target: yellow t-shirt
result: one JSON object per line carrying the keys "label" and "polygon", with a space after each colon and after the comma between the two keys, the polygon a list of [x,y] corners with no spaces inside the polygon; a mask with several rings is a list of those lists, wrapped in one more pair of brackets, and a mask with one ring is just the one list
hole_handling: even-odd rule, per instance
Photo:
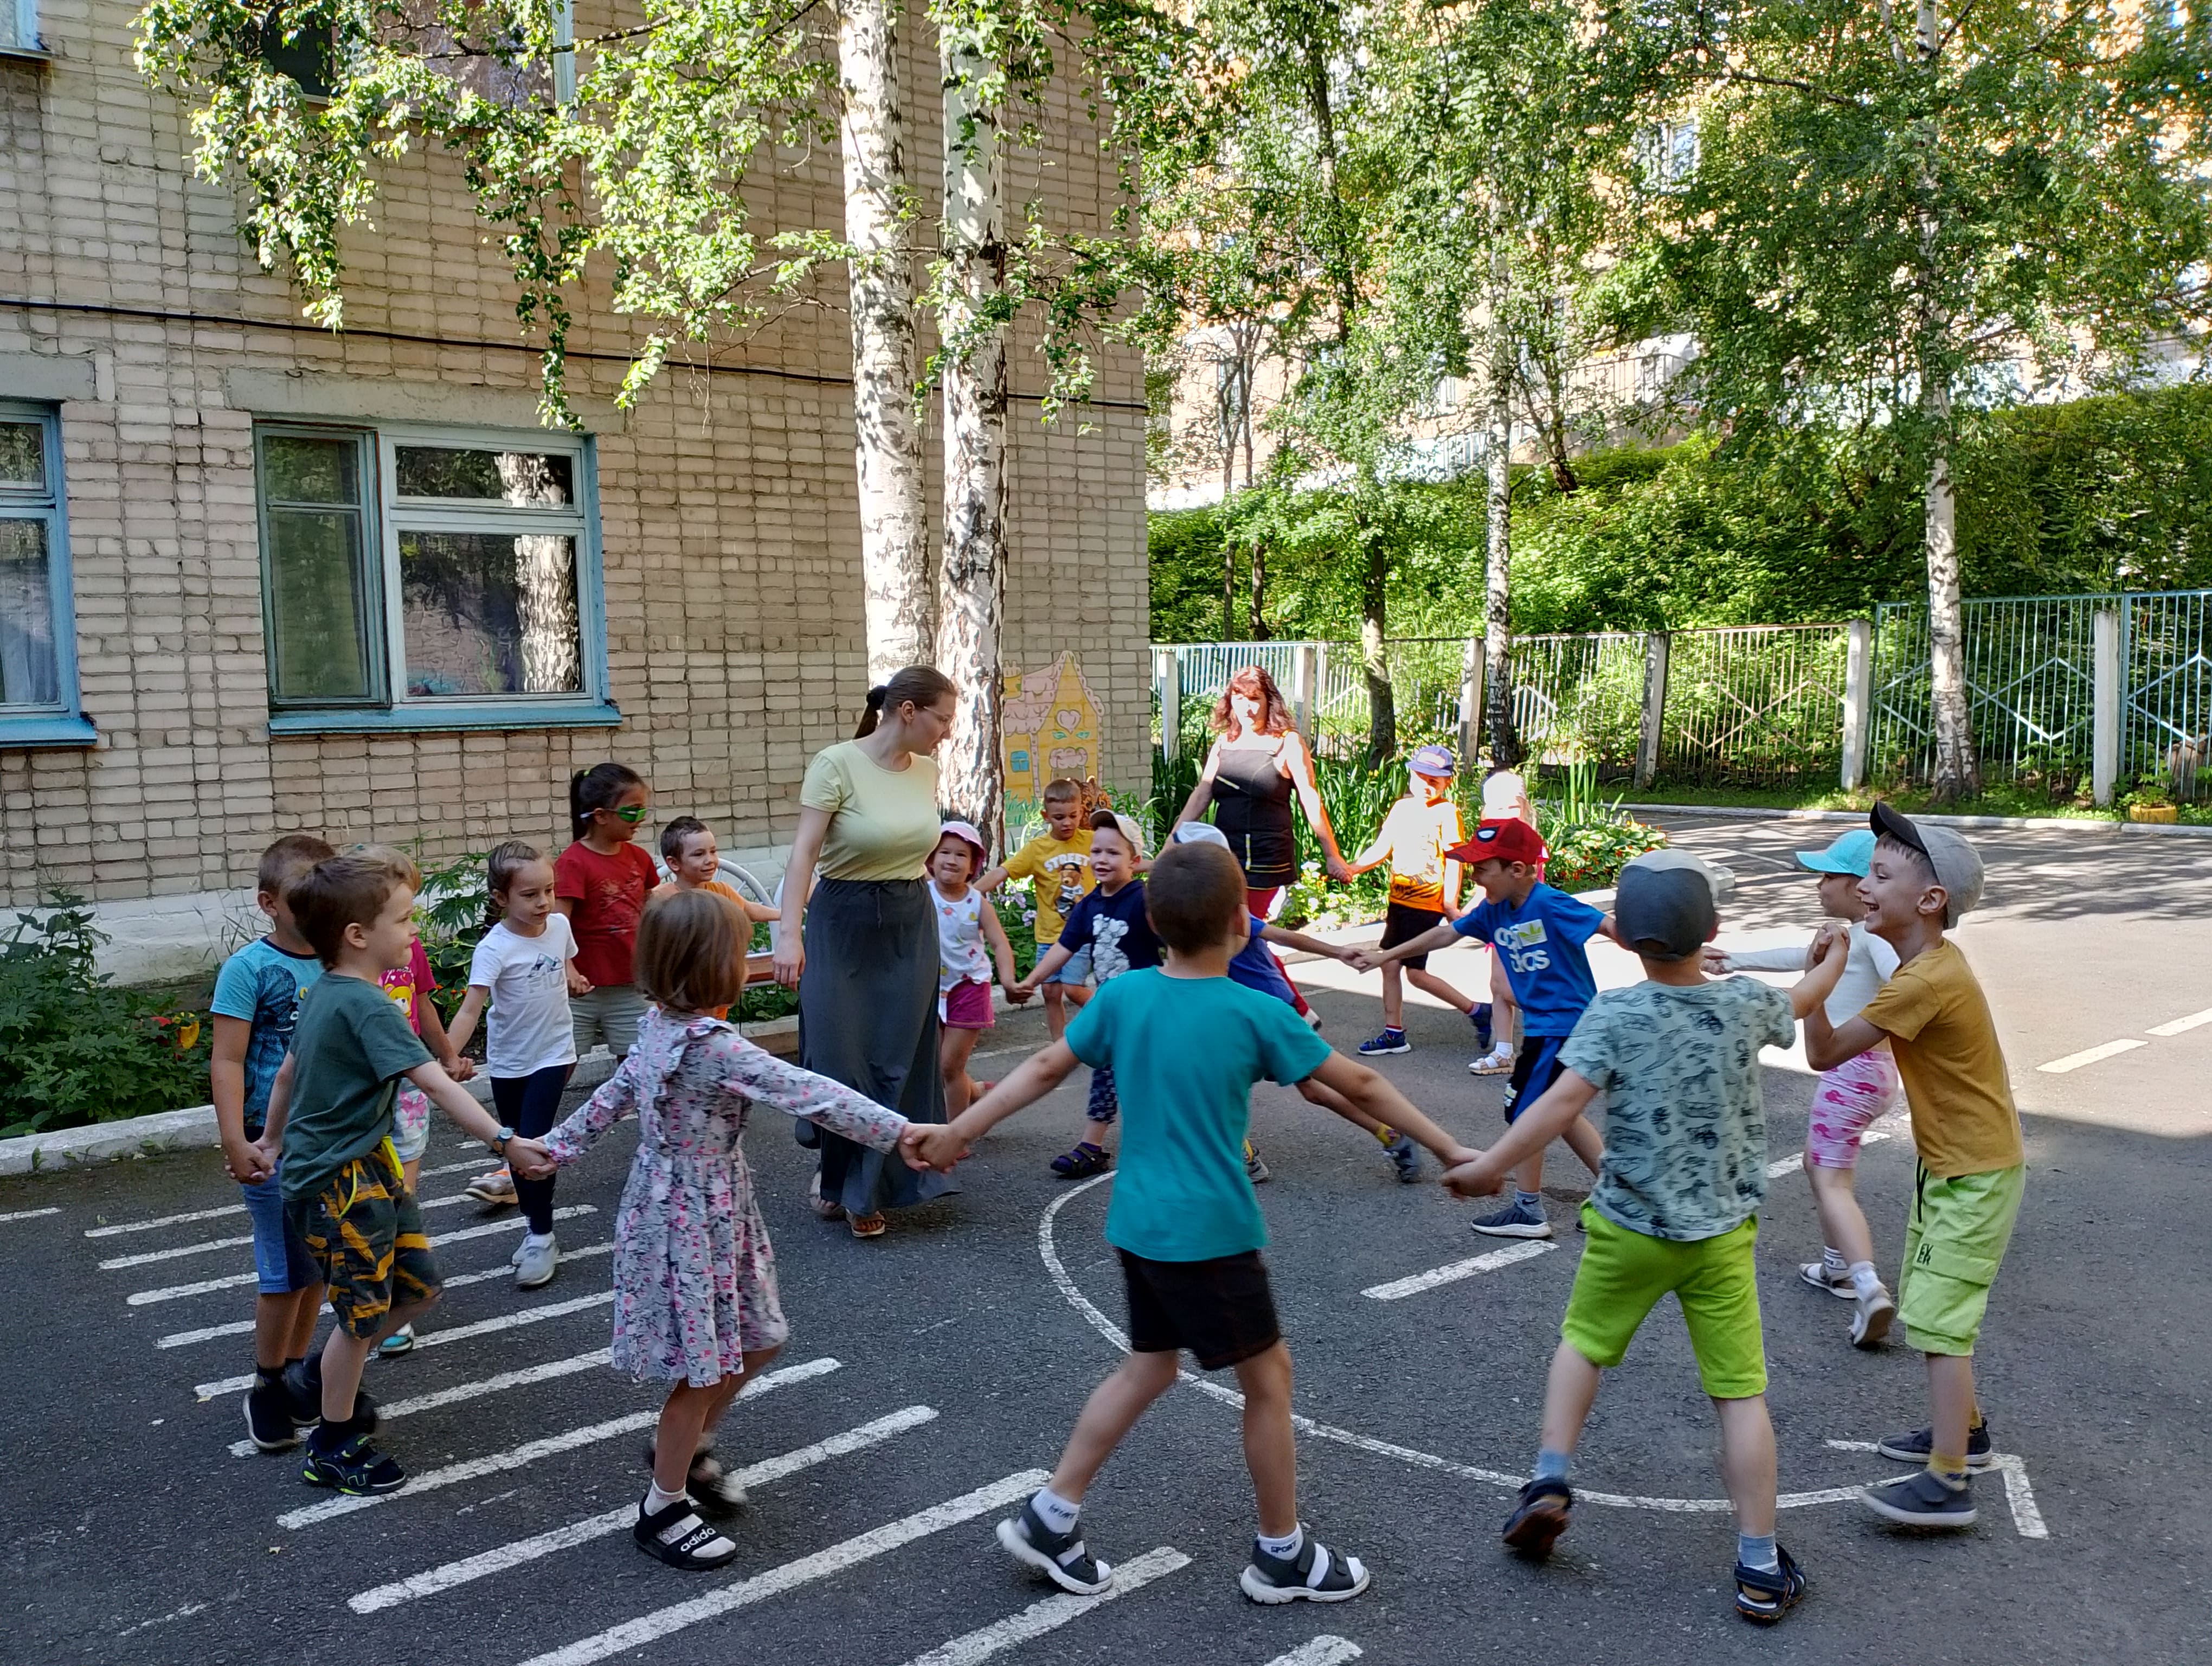
{"label": "yellow t-shirt", "polygon": [[1060,840],[1048,830],[1030,840],[1003,865],[1010,879],[1033,880],[1036,918],[1034,923],[1036,942],[1043,946],[1056,942],[1065,927],[1066,916],[1097,881],[1088,860],[1092,841],[1092,830],[1079,827],[1069,839]]}
{"label": "yellow t-shirt", "polygon": [[1948,939],[1900,965],[1860,1015],[1892,1038],[1893,1055],[1907,1094],[1919,1160],[1930,1172],[1945,1178],[2018,1166],[2025,1161],[2021,1134],[2005,1063],[1985,997],[1961,951]]}
{"label": "yellow t-shirt", "polygon": [[1378,842],[1387,842],[1391,874],[1389,901],[1413,909],[1442,910],[1445,860],[1443,853],[1463,841],[1462,822],[1456,805],[1448,798],[1432,806],[1410,796],[1400,800],[1388,814]]}
{"label": "yellow t-shirt", "polygon": [[855,741],[832,744],[816,755],[805,774],[799,797],[803,806],[832,812],[817,866],[821,877],[840,880],[878,881],[921,879],[927,860],[939,841],[943,826],[937,803],[938,770],[933,758],[913,756],[906,770],[888,770],[871,759]]}

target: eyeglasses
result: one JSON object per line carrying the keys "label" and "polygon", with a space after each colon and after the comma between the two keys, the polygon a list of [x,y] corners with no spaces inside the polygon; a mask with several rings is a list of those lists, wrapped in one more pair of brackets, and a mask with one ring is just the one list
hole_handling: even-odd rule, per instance
{"label": "eyeglasses", "polygon": [[642,822],[647,812],[644,805],[634,805],[617,808],[608,807],[608,812],[613,814],[624,822],[634,826]]}

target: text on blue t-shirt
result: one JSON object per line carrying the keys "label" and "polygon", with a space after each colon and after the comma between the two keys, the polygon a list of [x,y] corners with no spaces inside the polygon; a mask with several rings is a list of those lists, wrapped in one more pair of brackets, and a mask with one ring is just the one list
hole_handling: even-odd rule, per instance
{"label": "text on blue t-shirt", "polygon": [[258,1138],[264,1127],[270,1090],[292,1041],[303,994],[322,976],[322,964],[315,954],[296,955],[278,947],[265,936],[241,948],[222,964],[210,1005],[213,1014],[247,1022],[251,1026],[244,1061],[244,1130],[248,1139]]}
{"label": "text on blue t-shirt", "polygon": [[1455,932],[1492,944],[1504,968],[1516,1001],[1522,1008],[1524,1035],[1567,1037],[1597,991],[1583,945],[1598,930],[1605,916],[1592,907],[1539,881],[1518,907],[1486,900],[1453,921]]}

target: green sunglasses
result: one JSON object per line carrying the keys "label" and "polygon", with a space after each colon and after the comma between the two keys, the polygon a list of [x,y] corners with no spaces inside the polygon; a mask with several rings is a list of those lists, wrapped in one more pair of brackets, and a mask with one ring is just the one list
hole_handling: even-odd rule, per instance
{"label": "green sunglasses", "polygon": [[647,806],[636,805],[617,808],[607,807],[607,812],[616,816],[624,822],[634,826],[642,822],[647,812]]}

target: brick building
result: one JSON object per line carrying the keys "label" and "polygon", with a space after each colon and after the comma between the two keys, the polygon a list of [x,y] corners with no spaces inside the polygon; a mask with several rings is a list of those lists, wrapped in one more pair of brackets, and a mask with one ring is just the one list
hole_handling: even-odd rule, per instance
{"label": "brick building", "polygon": [[[430,855],[479,850],[506,836],[564,842],[568,773],[612,756],[647,776],[659,817],[691,811],[716,824],[725,849],[775,868],[811,752],[851,731],[866,686],[847,320],[836,307],[799,309],[697,366],[672,365],[630,413],[613,407],[634,326],[586,298],[572,337],[571,385],[586,434],[538,428],[535,349],[517,336],[510,283],[449,161],[417,155],[386,171],[374,228],[352,236],[345,333],[310,326],[283,281],[257,270],[228,194],[191,176],[184,112],[133,68],[129,0],[0,0],[15,18],[0,33],[0,787],[9,902],[64,885],[98,903],[124,976],[188,970],[247,927],[254,854],[277,831],[421,842]],[[1143,382],[1134,354],[1106,356],[1091,409],[1041,425],[1042,363],[1018,342],[1013,353],[1006,667],[1030,671],[1072,649],[1102,711],[1107,778],[1133,787],[1146,776],[1148,724]],[[1010,158],[1008,201],[1042,198],[1078,229],[1103,230],[1115,184],[1073,99],[1050,112],[1051,149]],[[761,228],[841,225],[838,157],[826,149],[762,183],[751,200]],[[916,56],[908,71],[908,161],[917,183],[937,178],[936,63]]]}

